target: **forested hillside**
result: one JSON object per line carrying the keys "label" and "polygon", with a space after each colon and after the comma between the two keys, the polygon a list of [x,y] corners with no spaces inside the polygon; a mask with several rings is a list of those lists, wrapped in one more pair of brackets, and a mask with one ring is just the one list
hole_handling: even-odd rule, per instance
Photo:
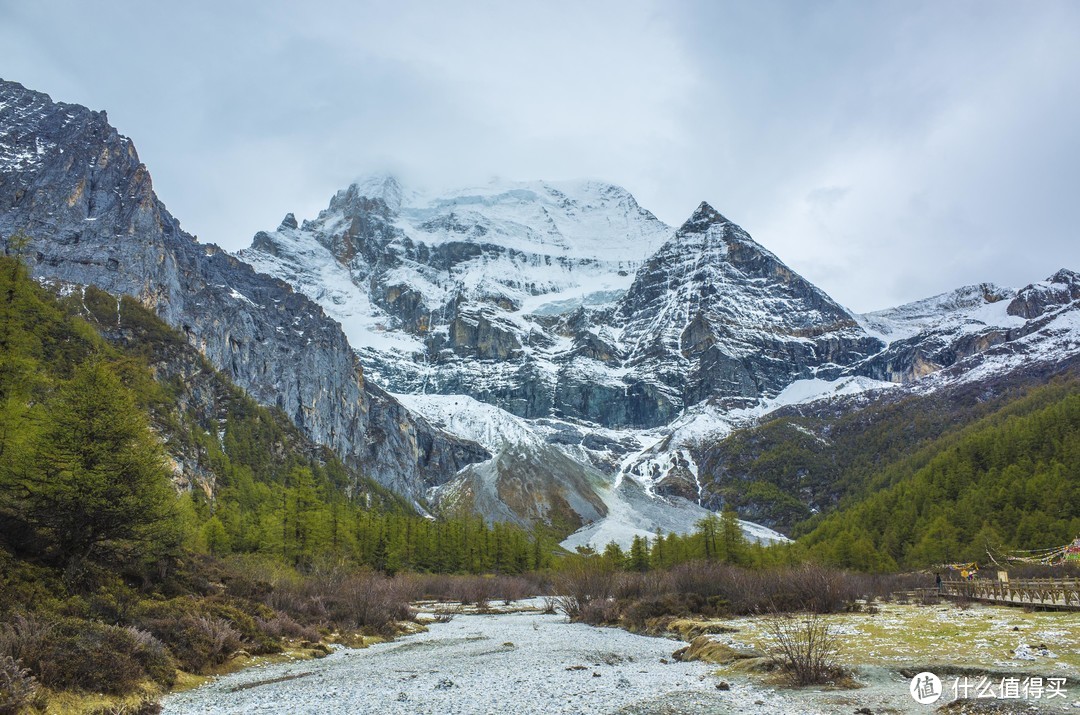
{"label": "forested hillside", "polygon": [[708,507],[724,505],[737,509],[741,518],[762,523],[794,537],[809,532],[824,515],[853,500],[864,498],[881,486],[877,476],[903,462],[909,469],[920,466],[934,451],[933,446],[940,438],[958,431],[1012,404],[1061,374],[1073,374],[1076,368],[1064,365],[1049,371],[1041,366],[980,382],[959,385],[928,394],[883,395],[872,401],[860,396],[785,408],[753,427],[736,431],[721,441],[700,445],[696,451]]}
{"label": "forested hillside", "polygon": [[425,593],[423,582],[388,580],[397,571],[452,573],[516,573],[546,565],[555,546],[549,538],[504,525],[489,526],[476,516],[432,518],[345,465],[329,450],[313,444],[279,411],[262,408],[220,374],[179,335],[130,298],[119,299],[98,289],[34,283],[17,257],[0,256],[0,678],[4,683],[0,710],[13,713],[28,705],[98,712],[86,704],[105,693],[113,704],[99,712],[156,712],[156,695],[175,684],[177,669],[197,674],[222,667],[238,654],[274,653],[290,638],[311,646],[331,633],[391,633],[395,622],[409,617],[406,602]]}
{"label": "forested hillside", "polygon": [[1048,549],[1068,543],[1080,533],[1080,380],[1071,375],[1061,377],[964,428],[947,434],[880,470],[862,491],[862,495],[825,517],[800,542],[818,559],[846,567],[884,569],[920,567],[958,560],[987,562],[987,551]]}
{"label": "forested hillside", "polygon": [[[168,533],[169,548],[186,546],[215,554],[264,553],[296,566],[308,566],[319,556],[392,572],[402,568],[445,571],[522,571],[547,553],[521,531],[501,526],[490,528],[477,518],[428,519],[418,516],[412,507],[361,475],[351,473],[330,451],[313,445],[281,414],[259,406],[217,372],[177,334],[130,298],[118,299],[92,287],[67,290],[61,299],[28,279],[19,261],[3,258],[0,396],[3,400],[0,466],[5,542],[17,553],[63,565],[80,549],[92,562],[110,539],[88,534],[89,542],[77,546],[61,540],[50,515],[61,501],[86,502],[86,475],[116,473],[117,464],[93,462],[91,452],[107,452],[122,440],[136,445],[134,458],[145,468],[139,479],[153,486],[153,502],[167,503],[152,520]],[[60,448],[91,461],[83,472],[69,470],[66,462],[50,467],[46,455]],[[99,431],[75,429],[92,415],[102,423]],[[171,477],[180,483],[181,493],[159,489]],[[132,511],[150,494],[133,495]],[[89,514],[72,513],[72,520],[89,519]],[[112,502],[118,495],[107,491],[101,498]]]}

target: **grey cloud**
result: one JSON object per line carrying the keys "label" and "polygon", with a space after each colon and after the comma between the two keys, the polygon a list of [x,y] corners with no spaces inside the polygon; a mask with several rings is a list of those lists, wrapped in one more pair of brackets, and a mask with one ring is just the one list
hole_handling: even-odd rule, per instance
{"label": "grey cloud", "polygon": [[341,186],[362,172],[390,168],[431,184],[471,182],[495,175],[524,179],[596,177],[623,184],[664,220],[678,225],[703,198],[739,223],[796,269],[853,309],[870,310],[987,279],[1016,286],[1044,277],[1063,265],[1080,269],[1080,251],[1071,214],[1080,183],[1080,97],[1073,86],[1080,73],[1080,5],[1069,2],[766,2],[375,3],[346,1],[153,4],[118,0],[101,3],[0,1],[0,65],[4,77],[110,113],[113,123],[133,137],[162,197],[192,232],[233,249],[246,245],[256,230],[274,226],[287,210],[309,217]]}

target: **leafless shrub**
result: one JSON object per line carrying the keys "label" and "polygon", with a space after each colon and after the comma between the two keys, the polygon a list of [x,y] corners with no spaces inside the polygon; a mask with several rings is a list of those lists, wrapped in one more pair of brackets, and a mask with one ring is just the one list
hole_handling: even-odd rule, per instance
{"label": "leafless shrub", "polygon": [[146,631],[133,626],[129,626],[124,629],[129,635],[134,646],[138,650],[144,653],[151,658],[164,660],[169,658],[169,653],[164,643],[152,634]]}
{"label": "leafless shrub", "polygon": [[17,614],[12,618],[11,622],[0,624],[0,657],[7,656],[16,661],[24,660],[34,657],[41,652],[52,628],[52,624],[33,615]]}
{"label": "leafless shrub", "polygon": [[499,600],[506,604],[545,592],[547,585],[542,579],[533,575],[525,576],[438,575],[434,574],[411,574],[398,577],[406,584],[408,591],[413,599],[474,604],[481,606],[494,600]]}
{"label": "leafless shrub", "polygon": [[594,598],[581,606],[577,620],[595,625],[617,623],[620,618],[620,610],[616,600],[608,598]]}
{"label": "leafless shrub", "polygon": [[774,641],[777,659],[795,685],[808,685],[832,682],[844,674],[837,662],[839,647],[835,636],[827,622],[817,614],[794,616],[787,614],[773,614],[765,617],[764,628]]}
{"label": "leafless shrub", "polygon": [[460,584],[459,601],[465,605],[474,604],[478,610],[483,611],[489,610],[491,600],[495,592],[495,585],[491,579],[479,577],[466,580]]}
{"label": "leafless shrub", "polygon": [[510,576],[498,576],[496,579],[495,590],[504,605],[509,605],[514,601],[522,600],[530,597],[536,595],[535,585],[530,581],[522,577]]}
{"label": "leafless shrub", "polygon": [[583,620],[586,615],[598,615],[598,610],[586,608],[592,601],[604,601],[612,598],[613,584],[613,572],[600,568],[585,559],[572,564],[556,575],[554,585],[558,607],[573,621]]}
{"label": "leafless shrub", "polygon": [[256,618],[256,623],[263,632],[273,638],[287,638],[296,640],[315,641],[320,640],[320,632],[313,626],[304,626],[287,614],[282,612],[276,612],[273,618],[268,619]]}
{"label": "leafless shrub", "polygon": [[409,599],[399,583],[390,578],[372,573],[349,574],[325,590],[326,605],[330,619],[334,624],[348,628],[384,630],[392,628],[394,622],[410,618]]}
{"label": "leafless shrub", "polygon": [[546,596],[542,599],[544,604],[542,612],[545,615],[553,615],[557,614],[558,600],[555,596]]}
{"label": "leafless shrub", "polygon": [[190,627],[197,633],[205,651],[206,661],[212,664],[220,664],[240,648],[242,644],[241,634],[226,620],[207,616],[194,616],[189,618]]}
{"label": "leafless shrub", "polygon": [[364,571],[356,572],[341,568],[326,568],[311,574],[303,579],[282,580],[276,584],[266,600],[268,605],[302,623],[326,625],[349,630],[368,630],[380,632],[392,632],[394,622],[412,618],[409,606],[411,594],[407,580]]}
{"label": "leafless shrub", "polygon": [[[925,575],[890,576],[855,573],[813,564],[763,569],[751,569],[710,561],[684,563],[667,570],[642,573],[613,571],[599,559],[584,558],[570,561],[553,576],[558,608],[573,619],[595,621],[602,613],[606,622],[618,620],[632,628],[661,629],[663,619],[693,615],[716,617],[757,613],[764,609],[773,612],[835,613],[856,610],[869,611],[877,599],[887,597],[899,588],[925,581]],[[593,600],[611,600],[618,606],[618,616],[612,619],[610,607],[585,608]]]}
{"label": "leafless shrub", "polygon": [[14,715],[38,703],[40,696],[36,680],[27,668],[23,668],[17,661],[8,655],[0,655],[0,715]]}

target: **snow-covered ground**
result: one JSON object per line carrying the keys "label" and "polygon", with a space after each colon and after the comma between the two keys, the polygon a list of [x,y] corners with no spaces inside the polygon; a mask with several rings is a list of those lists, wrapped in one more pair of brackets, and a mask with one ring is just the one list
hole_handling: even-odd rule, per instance
{"label": "snow-covered ground", "polygon": [[[561,543],[567,549],[590,545],[599,549],[612,541],[627,548],[637,535],[652,539],[658,532],[688,534],[710,511],[684,499],[659,497],[652,490],[652,475],[666,473],[675,455],[696,470],[692,457],[685,447],[693,439],[721,436],[730,431],[733,421],[708,411],[698,411],[692,419],[676,421],[674,430],[613,430],[594,427],[588,432],[601,435],[614,443],[642,445],[641,451],[633,452],[625,459],[623,468],[596,492],[607,508],[607,515],[575,532]],[[498,407],[464,395],[419,395],[395,394],[407,408],[426,416],[433,424],[457,436],[478,442],[495,455],[504,449],[543,449],[550,437],[563,429],[578,430],[580,426],[552,419],[533,421],[514,416]],[[787,540],[783,535],[759,524],[742,521],[743,532],[749,540],[769,543]],[[590,457],[582,446],[558,444],[557,448],[579,463],[590,464]],[[669,433],[674,433],[673,447],[661,448],[655,446]],[[821,381],[807,381],[824,383],[815,387],[817,394],[829,391],[828,384]]]}
{"label": "snow-covered ground", "polygon": [[1014,328],[1024,325],[1024,318],[1008,314],[1007,309],[1017,291],[988,283],[966,286],[946,293],[892,308],[856,316],[863,328],[886,343],[910,338],[924,332],[977,333],[993,327]]}

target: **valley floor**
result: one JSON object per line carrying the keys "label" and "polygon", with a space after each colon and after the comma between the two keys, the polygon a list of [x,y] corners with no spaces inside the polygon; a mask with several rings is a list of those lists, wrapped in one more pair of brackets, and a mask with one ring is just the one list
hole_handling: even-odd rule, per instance
{"label": "valley floor", "polygon": [[[559,715],[602,713],[641,715],[755,713],[771,714],[855,712],[864,707],[875,713],[926,713],[933,708],[915,703],[908,692],[909,680],[896,672],[902,660],[913,666],[965,661],[973,655],[963,647],[968,639],[992,646],[977,655],[983,667],[998,671],[1036,664],[1049,675],[1068,675],[1067,699],[1057,699],[1061,711],[1080,706],[1080,683],[1073,660],[1079,643],[1075,627],[1051,614],[1027,614],[994,607],[961,612],[951,607],[890,606],[879,615],[853,614],[836,617],[847,655],[860,661],[858,680],[865,686],[854,690],[836,690],[771,688],[742,674],[720,671],[708,663],[675,661],[670,654],[683,644],[673,640],[632,634],[619,629],[568,623],[563,615],[545,615],[528,608],[506,613],[457,615],[447,623],[431,623],[427,632],[360,650],[341,649],[321,660],[256,667],[224,677],[193,690],[168,696],[163,703],[165,715],[204,713],[431,713],[446,714],[501,713]],[[1016,661],[1008,650],[1041,635],[1066,657],[1040,658],[1042,662]],[[738,619],[733,644],[758,645],[758,631],[752,619]],[[941,640],[928,642],[894,630],[923,619]],[[730,683],[730,691],[716,688],[722,680]]]}

